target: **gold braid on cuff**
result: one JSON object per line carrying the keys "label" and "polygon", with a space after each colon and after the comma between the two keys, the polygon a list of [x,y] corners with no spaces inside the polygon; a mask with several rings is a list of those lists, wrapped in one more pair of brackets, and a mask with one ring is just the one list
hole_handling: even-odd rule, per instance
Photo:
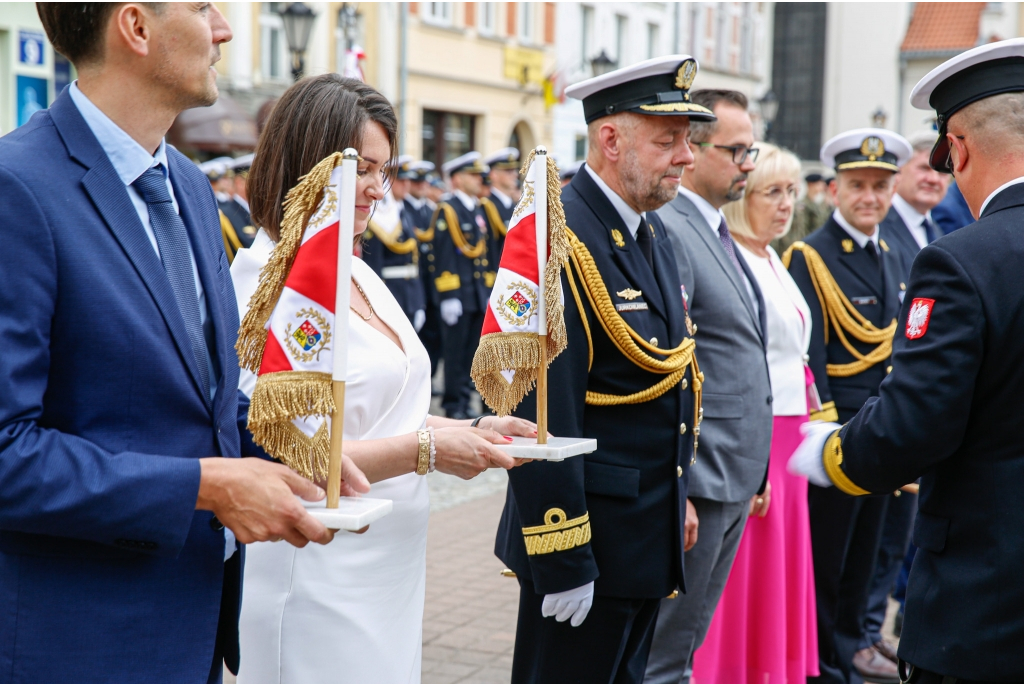
{"label": "gold braid on cuff", "polygon": [[842,446],[838,429],[828,439],[825,444],[822,457],[824,468],[828,477],[837,488],[847,494],[855,496],[870,495],[870,492],[861,488],[852,482],[842,469],[841,465],[843,461]]}
{"label": "gold braid on cuff", "polygon": [[557,508],[550,508],[544,516],[545,525],[522,528],[528,556],[546,554],[557,551],[565,551],[589,543],[591,539],[591,529],[588,512],[574,519],[567,519],[564,510]]}
{"label": "gold braid on cuff", "polygon": [[838,422],[838,413],[834,401],[823,403],[821,410],[810,412],[809,420],[814,421],[816,420],[832,422]]}

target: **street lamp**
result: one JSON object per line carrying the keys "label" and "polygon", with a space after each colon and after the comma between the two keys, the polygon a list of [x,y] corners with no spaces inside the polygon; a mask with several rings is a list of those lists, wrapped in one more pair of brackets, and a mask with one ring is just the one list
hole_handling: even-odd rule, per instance
{"label": "street lamp", "polygon": [[304,58],[313,25],[317,15],[312,9],[302,2],[289,3],[283,10],[277,11],[281,17],[289,49],[292,55],[292,73],[295,81],[301,80],[304,72]]}
{"label": "street lamp", "polygon": [[772,125],[777,116],[779,105],[779,100],[771,89],[758,101],[759,103],[761,116],[765,126],[765,139],[769,140]]}
{"label": "street lamp", "polygon": [[879,106],[872,115],[872,119],[873,123],[876,128],[884,128],[886,123],[887,118],[887,114],[881,106]]}
{"label": "street lamp", "polygon": [[607,55],[604,49],[602,49],[599,55],[590,60],[592,69],[593,76],[596,77],[606,74],[614,70],[617,66],[616,62],[612,61]]}

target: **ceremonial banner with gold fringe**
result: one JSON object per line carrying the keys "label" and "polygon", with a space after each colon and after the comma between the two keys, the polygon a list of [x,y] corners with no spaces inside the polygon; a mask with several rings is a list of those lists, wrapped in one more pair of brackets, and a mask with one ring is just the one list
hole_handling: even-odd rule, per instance
{"label": "ceremonial banner with gold fringe", "polygon": [[539,283],[543,277],[547,327],[547,360],[552,360],[565,348],[566,340],[560,279],[562,266],[569,255],[564,213],[561,202],[558,170],[553,160],[547,157],[548,261],[543,275],[539,275],[536,227],[535,179],[538,175],[533,163],[536,153],[532,151],[524,165],[525,175],[524,192],[510,222],[495,282],[489,299],[479,344],[472,366],[472,377],[484,401],[500,416],[508,415],[535,385],[541,360],[538,318]]}
{"label": "ceremonial banner with gold fringe", "polygon": [[335,334],[335,307],[340,216],[341,153],[335,153],[315,166],[287,195],[279,242],[260,275],[259,284],[240,329],[236,346],[241,366],[259,374],[248,413],[248,426],[254,438],[268,453],[307,478],[323,481],[327,478],[330,442],[330,416],[335,408],[332,392],[333,347],[339,343]]}

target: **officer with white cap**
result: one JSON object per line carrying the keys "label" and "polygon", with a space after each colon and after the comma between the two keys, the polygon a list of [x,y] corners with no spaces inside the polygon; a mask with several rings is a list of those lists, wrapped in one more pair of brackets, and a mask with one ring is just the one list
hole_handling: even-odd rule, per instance
{"label": "officer with white cap", "polygon": [[893,343],[892,369],[877,395],[843,426],[828,423],[813,428],[789,464],[816,483],[857,497],[888,492],[920,478],[920,500],[913,540],[918,549],[910,574],[899,654],[901,675],[905,682],[1024,682],[1024,586],[1022,582],[1024,511],[1019,502],[1024,485],[1024,448],[1020,428],[1024,421],[1024,288],[1020,287],[1024,263],[1024,51],[1024,38],[983,45],[950,59],[926,75],[914,89],[910,100],[915,107],[936,109],[940,137],[929,160],[934,168],[952,173],[977,222],[923,247],[915,261]]}
{"label": "officer with white cap", "polygon": [[[836,135],[821,148],[821,163],[837,172],[829,188],[836,209],[822,227],[788,249],[783,258],[811,310],[811,337],[808,354],[822,408],[811,415],[811,419],[846,420],[855,414],[869,397],[875,396],[888,368],[892,335],[908,276],[898,241],[885,237],[879,227],[889,211],[896,172],[912,155],[911,145],[901,136],[885,129],[863,128]],[[896,665],[864,639],[863,621],[887,505],[892,493],[870,498],[855,498],[837,490],[811,485],[808,494],[817,604],[819,670],[829,682],[850,682],[852,668],[876,682],[895,682]]]}
{"label": "officer with white cap", "polygon": [[442,199],[432,217],[433,249],[427,264],[432,300],[440,311],[445,385],[442,405],[448,417],[459,419],[469,418],[469,401],[473,387],[470,373],[473,356],[478,345],[488,300],[498,266],[490,261],[490,229],[479,199],[483,189],[482,177],[488,170],[479,152],[473,151],[442,164],[442,169],[451,180],[453,192]]}
{"label": "officer with white cap", "polygon": [[503,248],[505,235],[521,193],[519,185],[520,153],[518,149],[511,147],[506,147],[492,154],[484,160],[490,170],[488,176],[490,187],[490,197],[480,198],[492,231],[491,261],[495,264],[499,263]]}
{"label": "officer with white cap", "polygon": [[[558,463],[536,461],[510,473],[510,486],[496,541],[496,552],[520,582],[520,604],[512,673],[513,682],[642,682],[661,600],[684,589],[683,551],[688,538],[684,523],[689,472],[699,433],[701,373],[697,370],[678,270],[667,232],[655,211],[676,196],[684,167],[694,160],[688,144],[691,117],[713,121],[714,113],[690,99],[689,90],[698,71],[697,61],[686,55],[672,55],[642,62],[571,86],[566,95],[582,100],[590,144],[586,163],[561,195],[573,254],[561,278],[567,347],[549,366],[550,431],[560,436],[597,438],[597,452]],[[529,394],[515,413],[526,418],[535,416],[535,393]]]}

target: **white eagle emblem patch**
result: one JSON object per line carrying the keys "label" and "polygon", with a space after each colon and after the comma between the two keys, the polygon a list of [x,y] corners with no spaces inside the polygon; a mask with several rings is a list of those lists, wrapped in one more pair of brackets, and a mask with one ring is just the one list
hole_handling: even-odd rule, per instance
{"label": "white eagle emblem patch", "polygon": [[935,300],[924,298],[915,298],[912,302],[911,307],[908,314],[905,332],[907,339],[913,340],[923,337],[927,331]]}

